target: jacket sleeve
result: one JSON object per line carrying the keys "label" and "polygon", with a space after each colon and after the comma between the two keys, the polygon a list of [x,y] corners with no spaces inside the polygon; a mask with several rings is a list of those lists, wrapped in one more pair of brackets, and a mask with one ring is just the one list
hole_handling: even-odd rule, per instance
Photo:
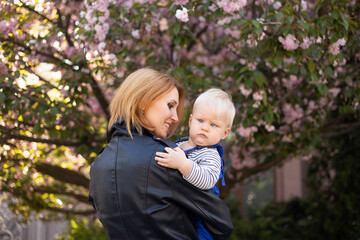
{"label": "jacket sleeve", "polygon": [[174,200],[180,205],[192,212],[198,214],[204,223],[208,228],[213,238],[217,240],[228,239],[233,229],[233,227],[228,207],[227,206],[224,201],[217,196],[212,191],[208,190],[200,190],[183,179],[178,171],[172,169],[168,169],[169,179],[170,183],[173,188]]}

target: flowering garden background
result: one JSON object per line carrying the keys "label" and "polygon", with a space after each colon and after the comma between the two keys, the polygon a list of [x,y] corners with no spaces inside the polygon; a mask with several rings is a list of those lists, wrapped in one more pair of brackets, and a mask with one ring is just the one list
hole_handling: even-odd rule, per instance
{"label": "flowering garden background", "polygon": [[166,71],[180,79],[187,93],[188,103],[182,126],[174,137],[187,135],[187,118],[193,101],[199,93],[210,87],[219,87],[232,95],[237,111],[232,134],[226,139],[226,186],[221,189],[221,196],[226,199],[235,185],[292,159],[305,159],[309,161],[309,198],[289,203],[275,204],[249,221],[234,214],[235,229],[231,239],[288,239],[295,232],[308,239],[327,236],[327,239],[357,239],[360,235],[360,215],[355,209],[360,196],[352,193],[360,190],[359,161],[360,123],[359,119],[360,19],[360,5],[357,1],[311,0],[307,1],[245,0],[195,1],[181,0],[95,0],[91,1],[61,0],[0,0],[0,110],[0,191],[12,197],[12,211],[25,217],[35,211],[40,217],[48,217],[61,212],[73,220],[86,215],[94,219],[94,211],[87,201],[88,175],[89,167],[105,142],[105,133],[109,113],[107,107],[113,92],[128,74],[141,67],[148,66]]}

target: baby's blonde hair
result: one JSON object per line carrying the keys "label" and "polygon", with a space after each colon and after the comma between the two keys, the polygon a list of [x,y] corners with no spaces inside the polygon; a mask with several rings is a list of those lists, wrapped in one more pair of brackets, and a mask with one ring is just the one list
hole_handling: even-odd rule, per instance
{"label": "baby's blonde hair", "polygon": [[[184,93],[183,89],[176,79],[166,74],[161,73],[156,70],[148,68],[143,68],[134,72],[127,77],[116,91],[114,94],[110,103],[109,110],[111,115],[108,126],[109,131],[111,127],[116,121],[125,121],[126,127],[131,137],[131,128],[135,128],[141,135],[143,127],[151,131],[155,130],[147,121],[144,117],[143,112],[147,110],[151,103],[168,93],[175,87],[178,91],[179,95],[179,101],[177,111],[178,118],[181,119],[182,117],[184,106]],[[174,132],[180,122],[172,125],[170,132],[170,137]]]}
{"label": "baby's blonde hair", "polygon": [[231,99],[231,96],[222,90],[217,88],[211,88],[203,93],[199,95],[199,96],[195,101],[193,107],[193,113],[197,108],[204,107],[208,108],[215,111],[218,116],[225,116],[228,121],[228,127],[231,129],[235,115],[236,112],[235,107]]}

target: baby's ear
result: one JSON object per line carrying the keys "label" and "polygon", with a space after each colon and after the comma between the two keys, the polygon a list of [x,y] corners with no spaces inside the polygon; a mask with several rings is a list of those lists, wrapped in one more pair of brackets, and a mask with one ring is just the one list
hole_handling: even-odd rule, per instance
{"label": "baby's ear", "polygon": [[225,139],[229,133],[230,132],[230,128],[226,128],[224,132],[224,134],[222,138],[223,139]]}
{"label": "baby's ear", "polygon": [[192,114],[190,114],[189,119],[189,123],[188,123],[190,126],[192,119]]}

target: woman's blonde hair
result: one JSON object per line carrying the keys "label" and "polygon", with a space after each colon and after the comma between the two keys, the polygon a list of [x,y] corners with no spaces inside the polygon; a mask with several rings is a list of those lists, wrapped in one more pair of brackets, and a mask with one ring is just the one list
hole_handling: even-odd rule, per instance
{"label": "woman's blonde hair", "polygon": [[109,110],[111,115],[108,126],[109,131],[111,127],[116,121],[124,121],[127,129],[132,138],[131,128],[135,128],[141,135],[143,127],[151,131],[155,130],[146,120],[143,113],[147,110],[151,103],[168,93],[175,87],[178,91],[179,95],[179,101],[177,109],[177,114],[180,121],[172,125],[169,136],[173,134],[179,124],[182,117],[184,106],[184,91],[183,89],[176,79],[171,76],[149,68],[143,68],[134,72],[127,77],[116,91],[114,94],[110,103]]}

